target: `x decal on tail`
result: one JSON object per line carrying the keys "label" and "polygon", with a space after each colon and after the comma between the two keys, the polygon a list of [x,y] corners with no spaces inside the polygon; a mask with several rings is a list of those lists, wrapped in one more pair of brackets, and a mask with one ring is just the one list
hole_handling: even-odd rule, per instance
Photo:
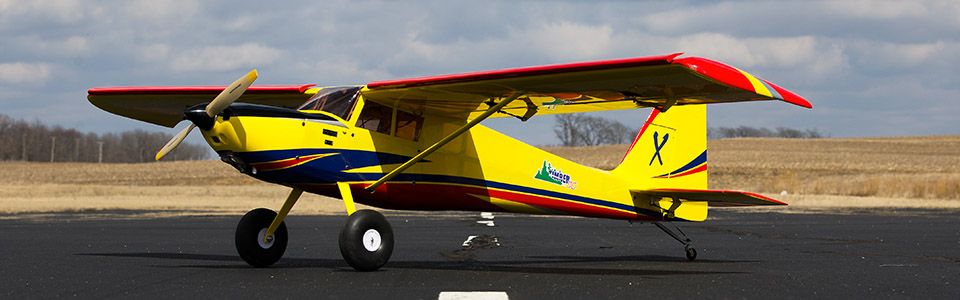
{"label": "x decal on tail", "polygon": [[653,135],[655,152],[648,165],[652,165],[653,161],[656,159],[662,167],[663,163],[660,151],[666,143],[669,137],[669,133],[665,133],[663,137],[662,141],[660,141],[658,135],[659,132],[655,131]]}

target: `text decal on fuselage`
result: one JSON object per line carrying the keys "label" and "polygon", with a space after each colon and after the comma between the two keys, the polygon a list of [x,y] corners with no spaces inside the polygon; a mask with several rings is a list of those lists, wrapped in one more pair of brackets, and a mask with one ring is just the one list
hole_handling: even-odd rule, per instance
{"label": "text decal on fuselage", "polygon": [[559,185],[564,186],[571,189],[576,189],[577,185],[575,181],[571,180],[571,176],[562,172],[561,170],[552,167],[551,163],[545,160],[544,159],[542,167],[538,171],[534,177],[536,179]]}

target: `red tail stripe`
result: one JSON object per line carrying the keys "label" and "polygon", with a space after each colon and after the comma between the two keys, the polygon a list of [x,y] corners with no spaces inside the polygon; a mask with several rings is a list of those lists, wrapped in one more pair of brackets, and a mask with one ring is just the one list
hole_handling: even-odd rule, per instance
{"label": "red tail stripe", "polygon": [[694,174],[697,173],[707,170],[707,166],[708,165],[704,164],[698,167],[679,174],[672,174],[665,176],[659,176],[656,178],[674,178],[681,177]]}
{"label": "red tail stripe", "polygon": [[624,155],[620,162],[621,164],[630,153],[636,144],[652,122],[660,114],[660,110],[654,108],[648,118],[642,126],[635,138]]}

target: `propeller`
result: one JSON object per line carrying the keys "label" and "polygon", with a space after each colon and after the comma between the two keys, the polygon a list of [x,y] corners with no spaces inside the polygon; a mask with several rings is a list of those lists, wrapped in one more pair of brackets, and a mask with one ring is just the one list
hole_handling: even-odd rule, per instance
{"label": "propeller", "polygon": [[[236,80],[225,89],[204,108],[206,115],[209,119],[208,124],[213,124],[212,120],[231,104],[238,99],[257,78],[259,76],[255,68],[242,77]],[[197,122],[190,118],[193,123],[182,130],[163,146],[156,155],[155,159],[159,161],[166,155],[177,147],[193,129],[197,127]]]}

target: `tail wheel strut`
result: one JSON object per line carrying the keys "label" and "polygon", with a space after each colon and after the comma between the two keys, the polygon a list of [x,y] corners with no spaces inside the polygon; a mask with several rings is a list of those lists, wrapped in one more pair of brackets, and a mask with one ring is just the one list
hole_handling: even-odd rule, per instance
{"label": "tail wheel strut", "polygon": [[697,258],[697,251],[692,245],[692,240],[687,237],[685,233],[676,226],[676,232],[660,222],[654,222],[653,224],[673,238],[679,242],[684,245],[685,254],[688,260],[693,261]]}

